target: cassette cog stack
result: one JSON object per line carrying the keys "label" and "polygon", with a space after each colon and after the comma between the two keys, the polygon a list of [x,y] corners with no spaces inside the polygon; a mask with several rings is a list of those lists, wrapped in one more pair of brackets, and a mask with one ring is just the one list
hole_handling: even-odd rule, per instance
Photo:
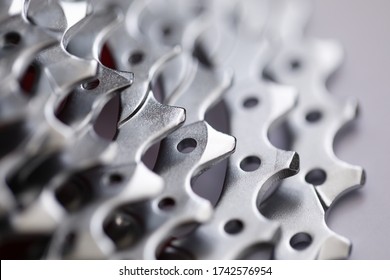
{"label": "cassette cog stack", "polygon": [[[348,239],[330,230],[326,223],[326,214],[338,198],[365,184],[365,170],[338,160],[333,150],[334,139],[342,127],[357,118],[358,106],[356,99],[341,100],[327,91],[326,81],[343,61],[343,49],[336,41],[308,38],[304,31],[313,10],[310,0],[147,0],[102,0],[80,1],[40,0],[1,0],[0,5],[0,252],[1,258],[64,259],[241,259],[251,257],[258,248],[270,247],[272,259],[344,259],[349,257],[351,244]],[[193,188],[194,182],[204,171],[223,166],[227,165],[222,189],[208,190],[218,196],[216,204]],[[205,115],[210,111],[229,126],[223,131]],[[274,130],[282,132],[278,139],[285,144],[278,148],[268,138]],[[155,150],[155,157],[148,164],[144,156]]]}

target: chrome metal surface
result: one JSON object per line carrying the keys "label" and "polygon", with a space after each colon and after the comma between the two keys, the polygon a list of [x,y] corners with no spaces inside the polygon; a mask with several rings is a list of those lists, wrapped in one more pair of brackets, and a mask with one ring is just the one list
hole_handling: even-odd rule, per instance
{"label": "chrome metal surface", "polygon": [[[41,258],[60,259],[152,259],[169,257],[191,259],[234,259],[243,257],[263,244],[273,245],[275,259],[336,259],[349,257],[351,243],[326,227],[325,217],[335,200],[365,181],[364,169],[340,161],[333,153],[333,142],[339,130],[358,115],[356,100],[338,101],[326,91],[326,80],[340,64],[344,53],[336,42],[305,38],[304,28],[311,13],[310,0],[224,0],[202,1],[158,0],[102,0],[86,1],[12,0],[0,2],[0,248],[15,236],[45,235],[51,238],[41,249]],[[228,158],[225,181],[216,206],[194,192],[192,184],[199,174]],[[223,100],[228,110],[229,135],[218,131],[205,120],[206,111]],[[290,152],[277,148],[269,141],[269,132],[285,121],[293,135]],[[95,130],[105,109],[116,102],[119,110],[110,112],[116,132],[108,140]],[[146,167],[143,157],[150,147],[160,143],[155,166]]]}

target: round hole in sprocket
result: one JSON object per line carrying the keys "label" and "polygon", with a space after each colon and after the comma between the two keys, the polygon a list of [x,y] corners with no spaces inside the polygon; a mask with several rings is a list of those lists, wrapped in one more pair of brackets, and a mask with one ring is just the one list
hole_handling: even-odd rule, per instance
{"label": "round hole in sprocket", "polygon": [[169,211],[173,209],[175,207],[176,203],[174,199],[169,197],[168,197],[160,200],[158,204],[159,209],[163,210],[164,211]]}
{"label": "round hole in sprocket", "polygon": [[91,90],[95,89],[99,86],[100,82],[100,80],[98,79],[94,79],[89,81],[88,81],[82,84],[83,89],[87,90]]}
{"label": "round hole in sprocket", "polygon": [[131,246],[136,243],[138,239],[142,232],[142,228],[140,224],[136,218],[130,213],[124,212],[126,211],[117,210],[105,220],[103,227],[105,234],[116,244],[117,248],[122,249],[127,248]]}
{"label": "round hole in sprocket", "polygon": [[164,25],[163,27],[162,25],[161,31],[163,36],[166,37],[170,37],[173,33],[173,29],[171,25]]}
{"label": "round hole in sprocket", "polygon": [[21,35],[17,32],[12,31],[3,35],[3,48],[15,47],[16,46],[21,42]]}
{"label": "round hole in sprocket", "polygon": [[177,146],[177,150],[181,153],[187,154],[193,152],[197,146],[197,142],[195,139],[191,138],[186,138],[179,142],[179,143]]}
{"label": "round hole in sprocket", "polygon": [[290,62],[290,69],[293,71],[298,71],[302,69],[303,65],[302,61],[299,59],[292,59]]}
{"label": "round hole in sprocket", "polygon": [[306,121],[310,123],[314,123],[319,122],[322,118],[323,116],[321,111],[317,110],[313,110],[313,111],[308,112],[305,117]]}
{"label": "round hole in sprocket", "polygon": [[232,235],[240,233],[244,229],[244,225],[242,221],[237,219],[233,219],[229,221],[224,225],[224,231],[227,233]]}
{"label": "round hole in sprocket", "polygon": [[327,180],[327,175],[325,171],[322,169],[318,168],[310,171],[306,174],[305,179],[306,182],[315,186],[319,186],[326,182],[326,178]]}
{"label": "round hole in sprocket", "polygon": [[306,249],[311,245],[313,240],[312,239],[311,235],[308,235],[310,234],[303,232],[302,232],[295,234],[290,240],[290,246],[296,250],[301,251]]}
{"label": "round hole in sprocket", "polygon": [[255,171],[260,167],[261,163],[261,161],[259,157],[255,156],[248,156],[241,161],[240,166],[241,169],[246,172],[251,172]]}
{"label": "round hole in sprocket", "polygon": [[259,102],[259,99],[255,97],[249,97],[245,99],[243,103],[244,108],[250,109],[255,107],[258,106]]}
{"label": "round hole in sprocket", "polygon": [[121,183],[122,181],[123,183],[123,176],[121,174],[117,173],[112,173],[114,174],[110,174],[108,178],[108,181],[110,185],[116,185]]}
{"label": "round hole in sprocket", "polygon": [[144,53],[141,51],[136,51],[132,53],[129,58],[129,63],[134,66],[140,64],[142,61],[143,63],[144,57]]}

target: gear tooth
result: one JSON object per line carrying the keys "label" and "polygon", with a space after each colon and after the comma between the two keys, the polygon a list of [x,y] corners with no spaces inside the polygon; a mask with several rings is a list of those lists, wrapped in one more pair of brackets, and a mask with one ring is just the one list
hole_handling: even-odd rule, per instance
{"label": "gear tooth", "polygon": [[293,154],[290,164],[289,168],[293,171],[297,173],[299,171],[300,167],[300,158],[298,153],[293,153]]}
{"label": "gear tooth", "polygon": [[362,184],[362,186],[366,184],[367,177],[366,173],[367,174],[365,170],[363,168],[362,170],[360,184],[361,186]]}
{"label": "gear tooth", "polygon": [[116,72],[128,81],[128,85],[131,85],[133,83],[134,79],[135,76],[133,72],[119,71]]}
{"label": "gear tooth", "polygon": [[345,238],[337,235],[333,235],[326,239],[326,240],[322,245],[318,254],[317,259],[324,260],[346,259],[349,257],[351,252],[352,246],[351,242]]}

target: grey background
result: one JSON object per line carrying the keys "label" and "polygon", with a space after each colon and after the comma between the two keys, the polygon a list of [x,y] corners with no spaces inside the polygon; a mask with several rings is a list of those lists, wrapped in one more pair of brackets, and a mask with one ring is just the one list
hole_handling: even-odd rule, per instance
{"label": "grey background", "polygon": [[327,219],[329,225],[334,231],[347,237],[354,243],[351,259],[390,259],[390,193],[388,161],[390,154],[390,132],[389,128],[390,112],[390,1],[386,0],[315,0],[315,9],[311,24],[308,30],[308,36],[322,38],[333,38],[339,40],[344,46],[346,53],[345,63],[332,80],[330,87],[331,92],[339,97],[355,96],[359,99],[361,106],[361,116],[352,129],[336,145],[336,155],[345,161],[363,166],[366,170],[368,179],[365,187],[348,195],[337,203],[331,211]]}

